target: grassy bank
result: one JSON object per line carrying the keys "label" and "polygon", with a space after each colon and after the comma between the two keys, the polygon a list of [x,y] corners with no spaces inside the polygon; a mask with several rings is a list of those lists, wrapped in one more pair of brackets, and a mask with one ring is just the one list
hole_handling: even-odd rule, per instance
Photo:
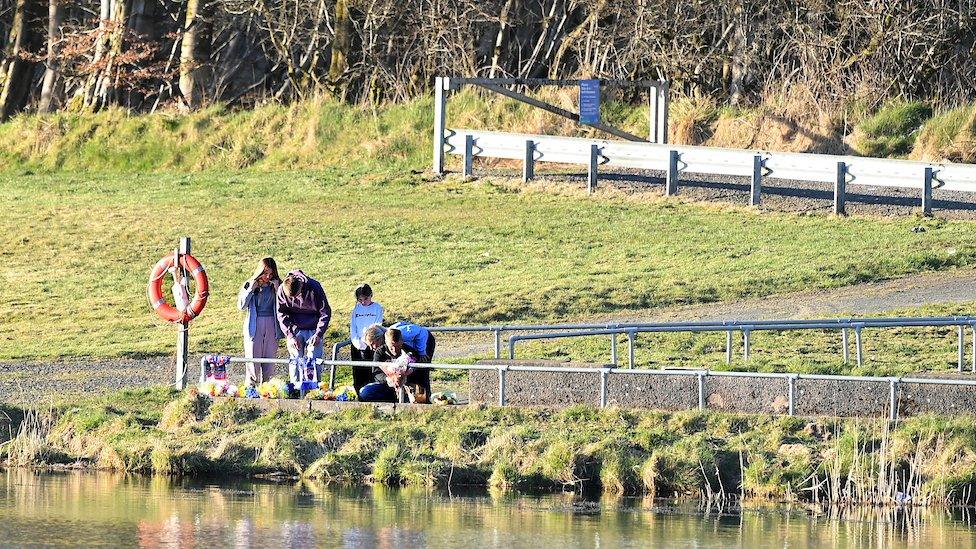
{"label": "grassy bank", "polygon": [[353,408],[333,414],[261,412],[246,401],[227,400],[214,404],[192,392],[180,395],[159,389],[112,394],[44,412],[29,412],[18,436],[0,449],[8,465],[68,464],[163,475],[246,475],[280,473],[336,483],[441,486],[479,485],[506,490],[600,490],[610,493],[700,497],[741,496],[754,499],[893,504],[897,492],[907,493],[915,504],[972,503],[970,488],[976,478],[976,431],[970,419],[913,418],[887,430],[883,422],[864,420],[812,420],[691,412],[676,413],[572,408],[563,411],[475,408],[436,408],[385,415],[372,408]]}
{"label": "grassy bank", "polygon": [[[97,113],[64,112],[50,115],[20,115],[0,126],[0,171],[129,173],[253,169],[258,170],[352,168],[384,172],[429,169],[433,106],[431,98],[419,98],[406,103],[377,106],[350,106],[323,98],[285,106],[271,104],[239,112],[216,106],[191,114],[162,113],[133,115],[116,108]],[[671,142],[727,147],[971,162],[976,155],[976,121],[971,104],[937,112],[926,103],[895,101],[871,110],[857,103],[812,113],[807,99],[777,102],[746,108],[720,107],[710,98],[674,96],[670,113]],[[536,108],[504,98],[465,91],[450,98],[448,126],[532,133],[608,137],[601,133]],[[611,94],[603,100],[602,120],[637,135],[646,135],[648,124],[646,104],[623,101]],[[570,111],[578,108],[575,90],[540,90],[533,94]]]}
{"label": "grassy bank", "polygon": [[971,265],[976,261],[976,236],[967,222],[909,219],[837,219],[685,204],[652,198],[617,196],[611,190],[591,199],[580,190],[548,187],[543,183],[524,187],[490,180],[427,182],[414,175],[336,169],[310,172],[253,172],[135,175],[0,175],[0,232],[3,236],[0,269],[0,359],[36,359],[77,356],[139,356],[172,353],[173,329],[151,314],[144,294],[149,268],[183,233],[194,237],[194,253],[207,266],[212,290],[206,311],[192,326],[194,349],[232,351],[240,346],[240,314],[235,307],[236,291],[261,256],[273,255],[283,269],[301,268],[323,282],[337,312],[329,340],[345,337],[354,286],[369,280],[391,319],[407,317],[423,323],[470,323],[574,320],[611,312],[641,311],[670,305],[713,302],[819,287],[835,287],[916,272]]}

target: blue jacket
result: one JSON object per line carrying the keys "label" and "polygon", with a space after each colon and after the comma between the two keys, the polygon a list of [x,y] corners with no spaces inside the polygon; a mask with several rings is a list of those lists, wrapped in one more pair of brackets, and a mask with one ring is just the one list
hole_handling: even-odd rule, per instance
{"label": "blue jacket", "polygon": [[431,334],[426,328],[407,321],[398,321],[389,327],[400,330],[403,338],[403,343],[415,349],[421,354],[425,354],[427,348],[428,340]]}
{"label": "blue jacket", "polygon": [[[256,331],[256,304],[254,298],[255,294],[251,286],[252,280],[246,280],[239,291],[237,304],[239,309],[245,311],[242,330],[243,336],[254,338]],[[278,286],[281,284],[276,281],[271,281],[269,286],[261,291],[272,291],[273,295],[277,295]],[[271,316],[275,323],[276,339],[283,339],[284,335],[275,316]]]}

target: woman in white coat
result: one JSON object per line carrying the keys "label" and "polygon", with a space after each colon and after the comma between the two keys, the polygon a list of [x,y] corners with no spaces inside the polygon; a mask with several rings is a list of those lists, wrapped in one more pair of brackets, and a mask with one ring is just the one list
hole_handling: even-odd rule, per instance
{"label": "woman in white coat", "polygon": [[[277,290],[281,283],[275,260],[269,256],[259,260],[257,268],[251,278],[244,282],[238,294],[238,308],[245,312],[243,323],[244,350],[246,358],[276,358],[280,341],[284,336],[277,321],[276,314],[277,307],[276,298]],[[254,386],[270,379],[274,374],[274,364],[257,364],[248,362],[247,367],[247,386]]]}

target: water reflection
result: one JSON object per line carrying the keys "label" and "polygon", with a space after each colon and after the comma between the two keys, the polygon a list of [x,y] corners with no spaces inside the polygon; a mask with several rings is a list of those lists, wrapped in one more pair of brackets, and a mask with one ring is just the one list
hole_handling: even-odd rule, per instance
{"label": "water reflection", "polygon": [[37,473],[21,470],[0,472],[0,545],[62,545],[95,544],[111,546],[170,547],[213,546],[251,547],[262,546],[291,547],[330,546],[355,547],[539,547],[774,547],[797,546],[851,547],[972,547],[976,542],[968,512],[857,508],[840,512],[814,512],[777,506],[731,509],[663,506],[649,499],[607,499],[595,504],[566,494],[543,497],[521,497],[479,494],[462,496],[428,492],[421,489],[337,489],[316,483],[278,484],[225,481],[175,480],[100,473]]}

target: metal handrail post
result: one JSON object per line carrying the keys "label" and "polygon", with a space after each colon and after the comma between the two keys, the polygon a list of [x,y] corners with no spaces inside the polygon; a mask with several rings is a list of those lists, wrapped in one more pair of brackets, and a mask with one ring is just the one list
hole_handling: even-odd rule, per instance
{"label": "metal handrail post", "polygon": [[[610,334],[611,348],[611,364],[617,367],[618,357],[617,342],[616,338],[617,334]],[[976,334],[976,332],[973,333]]]}
{"label": "metal handrail post", "polygon": [[972,372],[976,374],[976,323],[971,323],[970,325],[972,332]]}
{"label": "metal handrail post", "polygon": [[704,379],[708,372],[698,372],[696,376],[697,378],[698,402],[698,406],[699,410],[705,410],[705,398]]}
{"label": "metal handrail post", "polygon": [[862,344],[861,331],[863,327],[863,324],[855,324],[854,327],[855,334],[856,352],[856,363],[858,367],[862,366],[863,359],[862,352]]}
{"label": "metal handrail post", "polygon": [[963,372],[964,363],[965,347],[965,341],[964,324],[960,324],[958,327],[958,354],[957,369],[959,373]]}
{"label": "metal handrail post", "polygon": [[797,376],[794,374],[787,378],[788,382],[788,413],[791,417],[795,415],[795,393]]}
{"label": "metal handrail post", "polygon": [[203,356],[200,361],[201,369],[199,383],[203,384],[206,380],[207,360],[207,356]]}
{"label": "metal handrail post", "polygon": [[504,408],[506,401],[506,373],[508,369],[507,365],[498,366],[499,388],[498,396],[499,400],[499,406]]}
{"label": "metal handrail post", "polygon": [[636,332],[632,331],[628,331],[628,353],[629,351],[628,368],[632,370],[635,366],[635,348]]}
{"label": "metal handrail post", "polygon": [[494,342],[495,346],[494,359],[501,359],[501,329],[494,329]]}
{"label": "metal handrail post", "polygon": [[745,327],[742,329],[743,335],[743,345],[744,343],[743,354],[744,362],[748,362],[750,357],[750,334],[751,330],[749,327]]}
{"label": "metal handrail post", "polygon": [[731,364],[732,360],[732,343],[733,335],[731,329],[726,334],[726,347],[725,364]]}
{"label": "metal handrail post", "polygon": [[514,335],[509,337],[508,343],[509,347],[509,360],[515,360],[515,345],[520,339],[518,336]]}
{"label": "metal handrail post", "polygon": [[844,327],[846,328],[842,328],[842,334],[843,356],[843,363],[848,364],[850,360],[849,343],[848,328]]}
{"label": "metal handrail post", "polygon": [[608,378],[611,371],[609,368],[601,368],[599,372],[600,374],[600,399],[600,408],[607,408],[608,394],[607,396],[608,388]]}
{"label": "metal handrail post", "polygon": [[890,411],[889,418],[892,422],[897,420],[897,397],[899,378],[893,378],[890,380],[889,391],[889,399]]}
{"label": "metal handrail post", "polygon": [[[335,385],[336,371],[336,367],[334,364],[330,364],[329,385],[329,391],[334,390]],[[338,353],[340,346],[340,342],[338,342],[333,345],[331,358],[333,361],[337,360]]]}

